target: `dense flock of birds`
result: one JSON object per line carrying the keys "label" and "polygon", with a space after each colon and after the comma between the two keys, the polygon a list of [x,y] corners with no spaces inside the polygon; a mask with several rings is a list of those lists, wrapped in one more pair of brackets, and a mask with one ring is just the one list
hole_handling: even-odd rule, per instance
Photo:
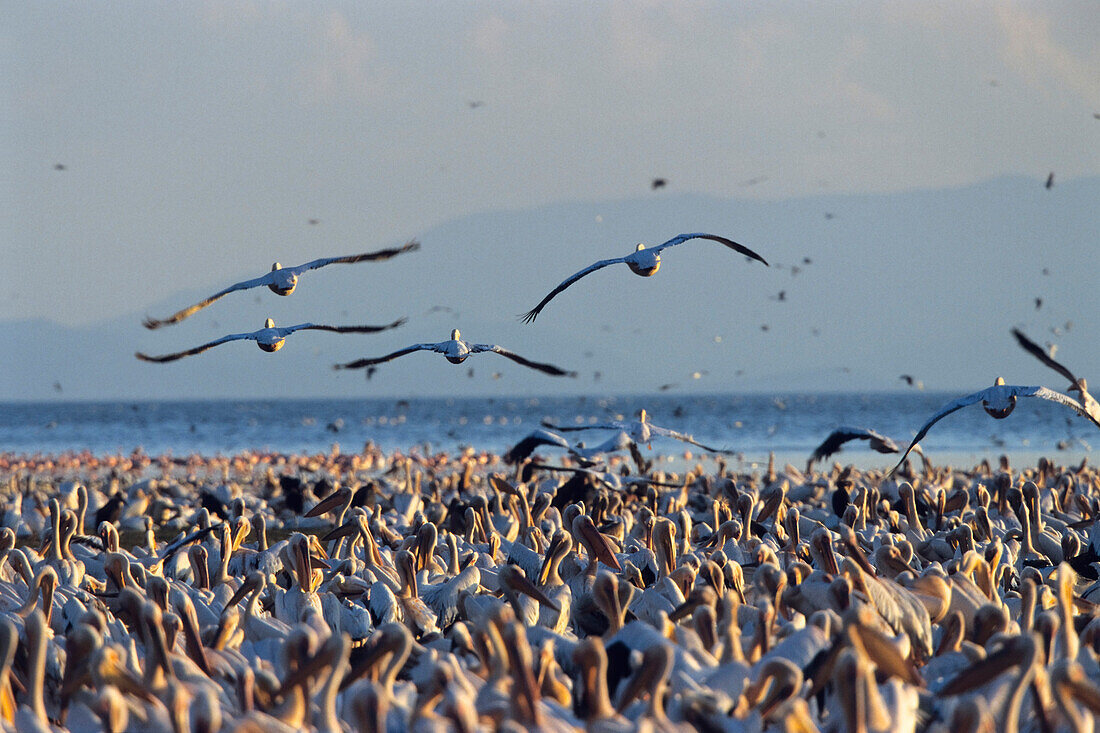
{"label": "dense flock of birds", "polygon": [[1100,474],[1093,467],[982,465],[970,471],[906,462],[894,473],[831,465],[816,473],[773,464],[751,472],[731,468],[722,456],[681,475],[655,471],[637,441],[674,439],[644,419],[598,427],[623,435],[586,454],[567,443],[559,466],[542,465],[538,450],[554,443],[517,444],[508,454],[385,454],[369,445],[359,454],[292,455],[249,453],[220,458],[74,455],[0,458],[4,486],[0,538],[0,727],[6,730],[338,731],[471,730],[716,731],[1091,731],[1100,704]]}
{"label": "dense flock of birds", "polygon": [[[1063,404],[1100,428],[1100,407],[1079,378],[1021,332],[1013,332],[1020,345],[1066,379],[1079,400],[1048,388],[997,383],[943,405],[905,449],[871,428],[841,427],[825,438],[802,470],[790,465],[750,471],[729,466],[728,451],[652,423],[647,416],[579,427],[544,424],[503,454],[384,454],[369,444],[359,453],[300,456],[249,452],[229,458],[65,455],[53,457],[0,455],[0,725],[4,730],[339,731],[460,731],[493,730],[881,732],[1092,731],[1100,706],[1100,476],[1085,460],[1077,467],[981,465],[970,471],[934,466],[918,443],[939,420],[976,403],[995,419],[1008,418],[1022,396]],[[400,248],[311,262],[240,282],[147,327],[176,323],[232,292],[262,286],[288,296],[304,272],[332,264],[384,260],[420,247],[413,241]],[[729,239],[698,232],[596,263],[568,277],[522,318],[530,323],[557,294],[592,272],[620,262],[642,277],[657,273],[663,250],[692,239],[709,239],[767,265],[761,256]],[[556,377],[573,373],[490,344],[468,343],[455,328],[450,338],[336,366],[366,369],[417,351],[433,351],[455,364],[487,351]],[[167,363],[238,339],[274,353],[295,331],[373,332],[401,326],[276,325],[269,319],[259,332],[233,334],[184,351],[139,359]],[[660,472],[642,449],[670,439],[702,450],[712,462],[681,474]],[[823,464],[852,439],[901,458],[890,471]],[[606,439],[591,445],[566,438],[575,430],[602,430]]]}

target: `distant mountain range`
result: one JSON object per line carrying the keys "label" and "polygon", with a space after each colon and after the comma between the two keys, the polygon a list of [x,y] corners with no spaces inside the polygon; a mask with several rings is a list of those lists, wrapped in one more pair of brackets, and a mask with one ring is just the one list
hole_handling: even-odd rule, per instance
{"label": "distant mountain range", "polygon": [[[149,332],[140,325],[145,313],[162,317],[235,281],[267,271],[200,273],[193,287],[168,295],[145,310],[76,329],[42,320],[0,322],[0,401],[231,397],[424,396],[651,392],[662,388],[695,392],[907,389],[899,374],[912,374],[933,390],[978,389],[1002,375],[1010,382],[1066,386],[1016,347],[1008,329],[1022,326],[1035,340],[1059,343],[1059,358],[1087,377],[1100,360],[1100,216],[1100,178],[1066,182],[1047,192],[1040,181],[1013,177],[960,188],[881,195],[821,196],[781,201],[729,200],[686,194],[594,203],[569,203],[467,216],[419,234],[423,249],[384,263],[334,266],[305,275],[297,292],[283,299],[262,288],[230,295],[180,324]],[[592,274],[559,295],[531,326],[517,319],[567,276],[596,260],[626,255],[638,240],[653,244],[691,230],[727,235],[760,253],[774,265],[767,269],[708,241],[688,242],[666,252],[659,275],[642,280],[619,265]],[[335,372],[332,363],[392,351],[412,343],[444,340],[455,326],[471,341],[498,343],[523,355],[580,372],[578,380],[549,378],[487,353],[456,366],[431,353],[417,353],[380,366],[369,382],[363,372]],[[269,315],[280,325],[309,321],[337,324],[382,323],[407,314],[405,327],[379,335],[294,334],[278,354],[263,353],[251,342],[234,342],[168,365],[139,362],[133,352],[162,353],[188,348],[225,334],[256,330]],[[373,248],[336,242],[327,255]]]}

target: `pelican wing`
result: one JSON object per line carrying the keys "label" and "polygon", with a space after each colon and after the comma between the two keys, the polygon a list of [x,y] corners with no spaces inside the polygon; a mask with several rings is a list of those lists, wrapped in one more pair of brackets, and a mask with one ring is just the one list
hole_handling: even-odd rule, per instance
{"label": "pelican wing", "polygon": [[1079,402],[1068,396],[1051,389],[1039,386],[1041,387],[1019,387],[1020,392],[1016,393],[1022,396],[1031,396],[1038,397],[1064,405],[1071,408],[1078,414],[1088,419],[1100,428],[1100,421],[1093,417]]}
{"label": "pelican wing", "polygon": [[1021,347],[1033,355],[1048,367],[1054,370],[1066,378],[1072,384],[1076,383],[1077,379],[1070,370],[1060,363],[1049,356],[1046,350],[1031,340],[1018,329],[1013,329],[1012,333]]}
{"label": "pelican wing", "polygon": [[651,433],[671,438],[697,446],[709,452],[727,455],[734,455],[735,451],[724,449],[713,448],[695,440],[693,436],[666,428],[647,423]]}
{"label": "pelican wing", "polygon": [[341,364],[334,365],[333,369],[356,369],[386,362],[416,351],[427,350],[442,352],[447,342],[440,343],[426,343],[416,344],[380,357],[374,358],[367,358]]}
{"label": "pelican wing", "polygon": [[272,280],[270,273],[260,277],[236,283],[193,305],[179,311],[165,319],[160,320],[147,317],[143,320],[143,325],[149,329],[155,329],[165,325],[169,325],[179,322],[216,301],[229,293],[269,284]]}
{"label": "pelican wing", "polygon": [[140,360],[151,362],[162,363],[174,361],[187,356],[198,354],[223,343],[236,340],[256,340],[258,332],[250,332],[252,333],[232,334],[184,351],[158,356],[153,356],[147,355],[141,352],[136,352],[135,355]]}
{"label": "pelican wing", "polygon": [[571,276],[561,283],[553,290],[533,309],[522,316],[523,322],[529,323],[535,320],[541,311],[552,298],[586,275],[610,265],[625,262],[627,258],[623,257],[598,261]]}
{"label": "pelican wing", "polygon": [[563,431],[568,432],[572,431],[593,430],[603,429],[610,430],[626,430],[626,426],[622,423],[618,422],[573,426],[563,426],[555,425],[545,419],[540,423],[545,427],[555,431]]}
{"label": "pelican wing", "polygon": [[309,270],[317,269],[327,265],[341,263],[355,263],[365,261],[384,261],[402,253],[419,250],[420,246],[419,241],[411,240],[400,247],[384,249],[366,253],[339,257],[320,258],[290,269],[293,273],[297,275]]}
{"label": "pelican wing", "polygon": [[528,457],[539,447],[545,445],[551,445],[569,449],[569,443],[561,436],[547,430],[536,429],[526,436],[504,454],[503,459],[508,464],[516,463]]}
{"label": "pelican wing", "polygon": [[625,431],[619,431],[610,438],[599,444],[591,447],[579,448],[572,448],[570,452],[582,458],[591,458],[604,453],[614,452],[630,448],[637,445]]}
{"label": "pelican wing", "polygon": [[339,333],[375,333],[398,327],[405,323],[407,319],[403,317],[389,324],[375,326],[371,325],[341,326],[335,326],[307,323],[300,324],[279,329],[285,336],[300,330],[318,330]]}
{"label": "pelican wing", "polygon": [[839,451],[842,445],[854,439],[860,439],[869,440],[873,438],[887,439],[871,430],[849,427],[840,427],[829,434],[826,438],[813,452],[809,460],[811,464],[828,457]]}
{"label": "pelican wing", "polygon": [[746,256],[761,262],[766,266],[769,266],[768,262],[758,254],[752,250],[729,239],[716,235],[701,233],[689,233],[687,234],[681,234],[663,243],[652,248],[658,252],[666,248],[682,243],[691,239],[707,239],[721,243],[730,248]]}
{"label": "pelican wing", "polygon": [[895,467],[891,470],[890,474],[894,473],[901,465],[913,448],[927,433],[934,424],[947,415],[965,407],[986,399],[993,390],[1001,391],[1004,387],[992,387],[959,398],[942,406],[919,430],[903,454]]}
{"label": "pelican wing", "polygon": [[543,372],[552,376],[563,376],[576,377],[577,373],[573,371],[567,371],[551,364],[531,361],[515,353],[496,345],[484,344],[472,344],[470,347],[471,353],[491,352],[496,353],[524,366]]}

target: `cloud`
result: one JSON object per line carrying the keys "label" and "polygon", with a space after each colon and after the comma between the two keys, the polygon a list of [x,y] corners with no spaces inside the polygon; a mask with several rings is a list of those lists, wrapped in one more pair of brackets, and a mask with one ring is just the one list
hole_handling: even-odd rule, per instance
{"label": "cloud", "polygon": [[312,102],[333,103],[344,101],[366,102],[381,98],[385,89],[386,72],[380,61],[376,43],[367,31],[354,27],[347,17],[339,11],[329,11],[319,18],[311,35],[311,56],[298,76],[298,80],[305,98]]}
{"label": "cloud", "polygon": [[1000,52],[1004,62],[1030,84],[1041,91],[1053,82],[1091,107],[1100,106],[1100,72],[1096,58],[1085,60],[1077,57],[1064,45],[1054,39],[1051,20],[1048,15],[1008,4],[997,4],[995,14],[1004,45]]}

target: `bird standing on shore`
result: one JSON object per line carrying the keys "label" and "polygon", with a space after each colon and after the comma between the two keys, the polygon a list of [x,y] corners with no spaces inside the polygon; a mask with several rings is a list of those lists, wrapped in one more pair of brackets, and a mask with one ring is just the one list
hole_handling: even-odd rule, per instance
{"label": "bird standing on shore", "polygon": [[215,346],[235,340],[254,340],[262,351],[271,353],[281,349],[287,336],[299,330],[319,330],[340,333],[374,333],[397,327],[405,323],[406,319],[401,318],[389,324],[377,326],[366,325],[358,326],[334,326],[305,323],[287,327],[276,327],[272,318],[266,318],[264,328],[250,333],[232,334],[184,351],[158,356],[152,356],[139,352],[134,353],[137,358],[144,361],[161,363],[174,361],[184,357],[201,353]]}
{"label": "bird standing on shore", "polygon": [[290,295],[297,286],[299,278],[304,272],[333,264],[343,263],[347,264],[365,261],[383,261],[405,252],[418,250],[420,246],[417,241],[413,240],[397,248],[389,248],[361,254],[339,257],[320,258],[295,267],[282,267],[277,261],[273,264],[270,272],[260,277],[236,283],[195,304],[177,312],[165,319],[158,320],[148,317],[142,322],[146,328],[154,329],[181,321],[226,295],[233,292],[266,285],[274,293],[284,296]]}
{"label": "bird standing on shore", "polygon": [[702,233],[689,233],[679,235],[661,244],[648,248],[643,244],[638,244],[634,252],[626,256],[598,261],[569,277],[548,294],[536,307],[522,316],[522,320],[527,323],[533,322],[551,299],[581,278],[590,273],[613,264],[624,263],[637,275],[647,277],[654,275],[659,269],[661,261],[660,253],[665,249],[682,243],[691,239],[707,239],[721,243],[746,256],[768,265],[765,259],[752,250],[724,237]]}

